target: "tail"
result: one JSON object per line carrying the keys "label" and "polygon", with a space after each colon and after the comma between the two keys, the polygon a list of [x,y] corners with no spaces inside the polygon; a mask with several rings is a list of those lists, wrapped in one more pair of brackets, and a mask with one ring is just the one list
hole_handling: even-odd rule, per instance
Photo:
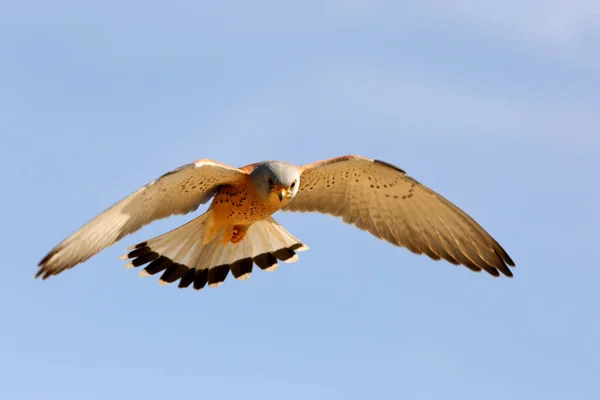
{"label": "tail", "polygon": [[288,232],[271,217],[255,223],[250,226],[243,240],[236,244],[223,244],[224,231],[219,232],[214,238],[204,245],[202,240],[207,232],[211,211],[209,210],[197,218],[167,233],[136,245],[129,248],[130,252],[122,256],[121,259],[132,259],[125,267],[138,267],[150,263],[140,272],[140,276],[148,276],[163,272],[158,283],[167,284],[179,280],[178,288],[184,288],[193,284],[193,289],[200,290],[207,284],[211,287],[218,287],[226,278],[230,270],[235,279],[244,280],[249,278],[254,264],[266,271],[275,271],[278,267],[278,261],[293,262],[298,260],[297,251],[308,250],[307,246]]}

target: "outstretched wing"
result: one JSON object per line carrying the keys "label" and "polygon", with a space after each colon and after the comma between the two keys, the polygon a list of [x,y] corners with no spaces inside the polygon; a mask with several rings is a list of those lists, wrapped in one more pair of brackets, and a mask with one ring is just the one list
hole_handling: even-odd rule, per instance
{"label": "outstretched wing", "polygon": [[103,212],[83,226],[49,252],[41,261],[36,276],[45,279],[75,266],[115,243],[125,236],[134,232],[153,221],[173,215],[190,213],[212,197],[216,188],[222,185],[234,185],[246,179],[247,174],[240,169],[210,160],[203,159],[180,167],[164,175],[141,188]]}
{"label": "outstretched wing", "polygon": [[349,223],[395,245],[402,246],[417,254],[425,254],[436,260],[442,258],[454,264],[462,264],[475,271],[485,270],[492,275],[499,276],[499,271],[510,278],[513,274],[508,267],[515,264],[502,247],[473,219],[452,203],[407,175],[404,171],[388,163],[359,156],[346,156],[322,161],[302,167],[299,191],[283,211],[315,211],[341,217],[345,223]]}

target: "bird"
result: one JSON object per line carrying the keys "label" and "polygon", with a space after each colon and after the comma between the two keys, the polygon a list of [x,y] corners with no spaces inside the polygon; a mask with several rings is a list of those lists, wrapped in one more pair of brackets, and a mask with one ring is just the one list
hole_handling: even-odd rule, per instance
{"label": "bird", "polygon": [[39,263],[36,278],[46,279],[80,264],[151,222],[174,215],[188,214],[211,201],[205,212],[179,227],[161,235],[129,247],[121,259],[127,261],[126,268],[140,268],[140,276],[152,276],[160,273],[159,284],[169,284],[179,281],[178,288],[219,287],[230,273],[238,280],[248,280],[255,265],[266,271],[275,271],[281,263],[297,262],[299,252],[307,250],[308,246],[291,234],[272,217],[275,212],[315,212],[332,215],[380,239],[418,254],[423,254],[434,260],[444,260],[455,265],[462,265],[476,272],[484,271],[495,277],[514,277],[510,268],[516,265],[501,245],[471,217],[447,199],[408,175],[404,170],[387,162],[357,155],[347,155],[300,166],[281,161],[263,161],[238,168],[208,159],[200,159],[175,169],[150,182],[96,216],[52,249]]}

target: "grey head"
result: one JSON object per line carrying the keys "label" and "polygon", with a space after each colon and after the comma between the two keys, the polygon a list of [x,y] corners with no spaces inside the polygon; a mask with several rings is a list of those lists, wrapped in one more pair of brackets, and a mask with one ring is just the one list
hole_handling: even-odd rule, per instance
{"label": "grey head", "polygon": [[286,203],[290,201],[297,192],[300,182],[300,172],[297,166],[281,161],[266,161],[258,164],[251,174],[251,176],[259,197],[264,200],[269,201],[276,201]]}

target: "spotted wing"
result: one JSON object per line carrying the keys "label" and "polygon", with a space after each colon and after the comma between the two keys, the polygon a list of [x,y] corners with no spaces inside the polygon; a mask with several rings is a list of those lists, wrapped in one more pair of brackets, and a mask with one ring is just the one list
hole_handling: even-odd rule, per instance
{"label": "spotted wing", "polygon": [[349,223],[395,245],[402,246],[417,254],[425,254],[436,260],[442,258],[454,264],[462,264],[475,271],[485,270],[492,275],[499,276],[499,272],[509,277],[513,275],[508,267],[515,264],[502,247],[473,219],[452,203],[407,175],[403,170],[384,162],[357,156],[347,156],[327,160],[304,166],[298,192],[291,202],[285,207],[283,211],[319,212],[341,217],[345,223]]}
{"label": "spotted wing", "polygon": [[216,188],[222,185],[231,185],[242,181],[248,176],[242,170],[209,160],[199,160],[178,168],[164,175],[141,188],[103,212],[83,226],[49,252],[40,263],[36,277],[40,276],[44,279],[83,262],[104,249],[112,245],[125,236],[156,220],[165,218],[172,215],[185,214],[193,211],[212,197]]}

